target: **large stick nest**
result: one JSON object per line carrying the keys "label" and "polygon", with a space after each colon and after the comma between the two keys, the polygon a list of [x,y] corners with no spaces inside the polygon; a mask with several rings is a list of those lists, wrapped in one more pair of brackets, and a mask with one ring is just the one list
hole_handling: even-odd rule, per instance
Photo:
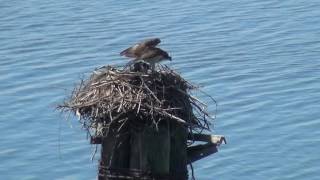
{"label": "large stick nest", "polygon": [[65,101],[62,105],[58,106],[61,110],[74,112],[80,119],[85,129],[90,133],[94,132],[92,135],[98,136],[103,134],[101,129],[109,126],[112,122],[125,123],[128,121],[135,121],[140,124],[157,124],[163,120],[170,120],[185,124],[190,130],[199,129],[209,129],[208,117],[210,117],[206,110],[206,105],[187,92],[196,88],[184,79],[178,74],[166,66],[160,66],[159,71],[150,71],[146,65],[142,63],[138,63],[128,68],[123,68],[119,69],[109,66],[98,69],[86,80],[82,80],[80,84],[75,88],[70,98]]}

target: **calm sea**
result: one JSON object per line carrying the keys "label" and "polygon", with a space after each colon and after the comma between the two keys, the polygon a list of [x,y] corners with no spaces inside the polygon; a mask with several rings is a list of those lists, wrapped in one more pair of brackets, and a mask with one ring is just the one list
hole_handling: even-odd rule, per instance
{"label": "calm sea", "polygon": [[[91,155],[94,151],[85,134],[74,117],[65,120],[68,116],[55,111],[55,106],[66,98],[80,78],[89,74],[94,68],[108,64],[123,64],[127,61],[119,56],[119,52],[130,45],[147,37],[158,37],[162,39],[161,48],[168,50],[174,61],[165,63],[180,72],[185,78],[199,85],[218,101],[218,112],[212,133],[225,135],[229,143],[221,147],[219,152],[194,164],[195,174],[199,180],[210,180],[214,179],[227,180],[237,179],[250,180],[268,180],[301,179],[316,180],[320,178],[320,20],[320,1],[241,0],[235,1],[226,0],[146,1],[77,1],[37,0],[17,1],[1,0],[0,9],[0,180],[40,180],[44,179],[71,180],[82,180],[95,179],[97,174],[97,157],[91,162]],[[210,102],[208,98],[200,95],[203,101]],[[213,114],[215,106],[211,105],[209,109]]]}

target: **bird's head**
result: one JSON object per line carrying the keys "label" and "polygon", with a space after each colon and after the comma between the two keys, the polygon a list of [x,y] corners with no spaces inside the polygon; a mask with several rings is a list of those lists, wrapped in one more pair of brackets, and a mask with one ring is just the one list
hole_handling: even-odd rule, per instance
{"label": "bird's head", "polygon": [[154,38],[152,39],[148,39],[144,41],[145,45],[148,46],[154,47],[158,45],[161,41],[159,38]]}
{"label": "bird's head", "polygon": [[159,44],[161,42],[160,38],[156,38],[153,40],[154,44]]}

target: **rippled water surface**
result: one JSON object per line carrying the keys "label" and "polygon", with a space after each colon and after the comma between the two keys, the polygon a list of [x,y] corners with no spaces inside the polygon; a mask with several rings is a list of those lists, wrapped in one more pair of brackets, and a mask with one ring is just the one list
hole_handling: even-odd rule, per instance
{"label": "rippled water surface", "polygon": [[[220,147],[220,152],[194,164],[195,174],[198,179],[264,179],[268,180],[299,179],[315,180],[320,177],[320,49],[320,0],[301,1],[255,0],[223,1],[167,1],[52,1],[28,0],[26,1],[1,1],[0,8],[0,180],[64,179],[68,180],[95,179],[97,172],[97,160],[90,160],[93,150],[80,127],[74,118],[68,121],[62,120],[66,118],[53,108],[68,95],[80,77],[88,75],[94,68],[107,64],[123,64],[127,61],[117,55],[120,51],[135,42],[147,37],[160,37],[162,41],[161,47],[169,51],[173,58],[173,62],[166,62],[169,66],[177,70],[187,79],[198,84],[219,102],[218,113],[213,133],[226,135],[229,144]],[[210,111],[214,113],[214,106],[210,106]],[[202,97],[204,101],[210,102],[208,98]]]}

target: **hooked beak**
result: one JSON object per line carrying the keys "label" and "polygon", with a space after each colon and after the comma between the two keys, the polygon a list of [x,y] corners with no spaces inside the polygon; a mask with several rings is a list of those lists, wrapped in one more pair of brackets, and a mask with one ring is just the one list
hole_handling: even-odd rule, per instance
{"label": "hooked beak", "polygon": [[169,55],[168,60],[172,61],[172,59]]}

